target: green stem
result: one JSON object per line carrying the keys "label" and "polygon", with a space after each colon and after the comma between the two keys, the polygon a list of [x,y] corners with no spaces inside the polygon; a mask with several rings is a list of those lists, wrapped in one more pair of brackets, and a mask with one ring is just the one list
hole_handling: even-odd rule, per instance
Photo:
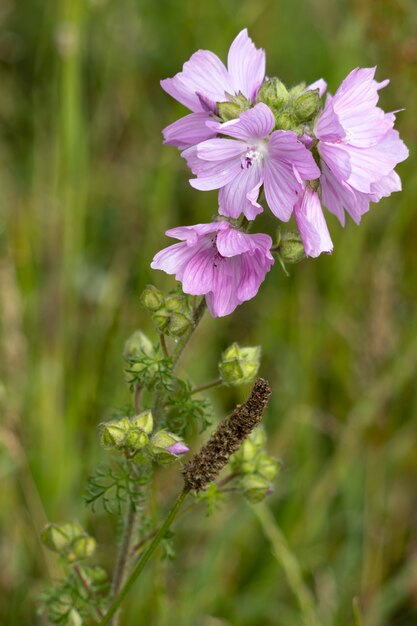
{"label": "green stem", "polygon": [[118,595],[113,601],[103,619],[100,621],[99,626],[106,626],[118,610],[135,582],[143,570],[145,566],[166,534],[174,520],[181,506],[189,494],[189,489],[184,489],[179,496],[168,514],[164,522],[156,534],[149,546],[144,552],[134,567],[125,584]]}
{"label": "green stem", "polygon": [[191,394],[195,394],[218,386],[222,385],[224,381],[220,378],[203,385],[194,388],[191,392]]}
{"label": "green stem", "polygon": [[176,369],[179,360],[184,350],[197,327],[203,316],[205,312],[207,307],[204,295],[200,302],[197,306],[194,312],[193,319],[193,323],[188,330],[179,341],[172,355],[174,370]]}

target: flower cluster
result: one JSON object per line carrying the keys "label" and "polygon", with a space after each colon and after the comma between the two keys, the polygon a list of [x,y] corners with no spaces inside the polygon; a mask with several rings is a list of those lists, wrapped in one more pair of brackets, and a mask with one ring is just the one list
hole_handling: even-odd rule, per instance
{"label": "flower cluster", "polygon": [[226,316],[243,302],[254,297],[274,261],[272,240],[267,234],[248,234],[242,226],[264,210],[259,200],[263,191],[264,202],[276,218],[284,222],[294,216],[306,256],[313,257],[332,252],[333,246],[323,212],[322,204],[344,224],[346,211],[357,224],[371,203],[401,189],[401,181],[393,168],[408,157],[408,151],[394,127],[395,114],[385,112],[377,106],[380,90],[389,83],[374,80],[376,68],[357,68],[348,75],[333,96],[327,94],[324,105],[321,101],[328,87],[322,78],[309,86],[302,84],[288,90],[278,78],[265,78],[265,52],[256,48],[245,29],[235,38],[228,53],[227,66],[211,51],[199,50],[185,63],[181,72],[161,82],[163,89],[192,112],[163,130],[165,144],[178,147],[194,176],[189,182],[196,190],[218,190],[218,216],[213,223],[170,229],[166,234],[181,241],[163,250],[154,257],[152,267],[174,275],[181,282],[185,293],[205,296],[212,316]]}

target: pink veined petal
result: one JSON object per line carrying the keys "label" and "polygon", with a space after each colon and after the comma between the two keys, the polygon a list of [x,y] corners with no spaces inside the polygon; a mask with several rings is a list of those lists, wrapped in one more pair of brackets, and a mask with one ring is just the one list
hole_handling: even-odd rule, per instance
{"label": "pink veined petal", "polygon": [[267,160],[280,160],[292,165],[297,171],[302,179],[307,180],[317,179],[320,175],[320,171],[311,153],[302,142],[298,141],[297,136],[292,132],[279,130],[272,133],[268,146],[268,156]]}
{"label": "pink veined petal", "polygon": [[205,162],[209,165],[204,173],[199,172],[199,177],[194,179],[189,180],[191,186],[196,189],[204,191],[219,189],[234,179],[241,172],[240,159],[238,160],[234,160],[218,162]]}
{"label": "pink veined petal", "polygon": [[245,152],[247,148],[245,143],[231,139],[221,138],[215,138],[203,142],[197,145],[196,153],[199,159],[205,161],[225,161],[241,155]]}
{"label": "pink veined petal", "polygon": [[325,163],[322,162],[322,169],[323,173],[320,180],[322,192],[322,202],[328,209],[332,213],[338,218],[343,227],[345,224],[345,210],[348,212],[357,225],[360,223],[362,215],[366,213],[369,209],[369,203],[370,199],[369,194],[362,193],[355,190],[343,181],[339,181],[332,173]]}
{"label": "pink veined petal", "polygon": [[[225,99],[225,92],[231,93],[234,89],[228,73],[224,65],[218,57],[212,52],[205,50],[199,50],[184,64],[182,72],[177,73],[173,78],[169,78],[161,81],[162,88],[169,94],[194,112],[207,111],[207,106],[211,105],[213,112],[216,107],[216,102],[221,101]],[[204,98],[203,104],[201,98]]]}
{"label": "pink veined petal", "polygon": [[216,136],[216,132],[208,127],[205,123],[211,120],[209,113],[201,112],[199,113],[192,113],[181,118],[168,126],[163,130],[164,144],[174,146],[183,149]]}
{"label": "pink veined petal", "polygon": [[339,120],[338,116],[334,110],[332,102],[333,100],[330,95],[327,95],[326,103],[323,111],[320,115],[315,125],[314,133],[317,138],[323,141],[339,141],[345,137],[345,131]]}
{"label": "pink veined petal", "polygon": [[211,291],[214,279],[213,269],[217,252],[209,239],[203,243],[204,247],[195,249],[194,254],[190,259],[183,271],[182,282],[183,292],[193,295],[203,295]]}
{"label": "pink veined petal", "polygon": [[229,226],[228,222],[222,221],[217,221],[219,222],[206,223],[189,226],[185,226],[177,227],[167,230],[165,234],[170,237],[186,241],[188,245],[195,245],[200,237],[217,232],[223,229],[227,229]]}
{"label": "pink veined petal", "polygon": [[307,85],[307,90],[311,90],[318,89],[319,91],[319,96],[322,97],[326,91],[327,89],[327,84],[325,80],[321,78],[316,81],[308,86]]}
{"label": "pink veined petal", "polygon": [[306,186],[302,200],[294,209],[294,214],[298,229],[299,229],[306,255],[310,257],[317,257],[323,252],[329,253],[333,250],[333,246],[325,219],[323,213],[319,197],[315,191],[309,186]]}
{"label": "pink veined petal", "polygon": [[345,144],[339,143],[335,144],[319,141],[317,148],[322,160],[326,163],[335,176],[340,180],[348,180],[352,170],[350,157]]}
{"label": "pink veined petal", "polygon": [[181,241],[181,243],[174,244],[162,250],[155,255],[151,264],[151,269],[158,269],[170,274],[174,274],[178,280],[182,279],[183,272],[189,261],[195,253],[195,251],[185,243]]}
{"label": "pink veined petal", "polygon": [[225,316],[233,312],[240,303],[237,294],[237,286],[239,281],[241,270],[241,256],[221,260],[215,266],[213,272],[214,279],[212,291],[206,295],[206,300],[210,313],[215,317],[220,317]]}
{"label": "pink veined petal", "polygon": [[220,190],[219,195],[219,214],[234,218],[238,218],[243,213],[249,220],[253,220],[263,210],[257,201],[259,190],[263,181],[262,166],[256,162],[247,168],[241,169],[231,181]]}
{"label": "pink veined petal", "polygon": [[351,172],[347,182],[353,187],[359,191],[366,193],[371,193],[371,185],[389,174],[398,163],[404,160],[408,157],[409,151],[403,142],[399,137],[398,131],[390,130],[380,142],[373,146],[365,148],[359,148],[352,146],[344,146],[349,155],[351,167]]}
{"label": "pink veined petal", "polygon": [[371,202],[377,202],[383,197],[388,197],[391,193],[401,191],[402,187],[401,180],[397,173],[393,170],[392,172],[375,183],[371,185]]}
{"label": "pink veined petal", "polygon": [[232,43],[228,55],[228,70],[234,89],[235,94],[241,93],[252,102],[256,97],[258,91],[265,77],[265,52],[261,49],[257,49],[248,35],[247,29],[243,29],[237,36]]}
{"label": "pink veined petal", "polygon": [[219,253],[224,257],[231,257],[246,253],[254,254],[258,250],[262,251],[265,256],[268,254],[272,244],[272,240],[268,235],[262,234],[247,234],[235,228],[231,227],[218,234],[216,243]]}
{"label": "pink veined petal", "polygon": [[275,125],[275,119],[273,113],[265,103],[258,103],[252,108],[242,113],[238,119],[226,122],[218,126],[217,132],[227,135],[236,139],[241,139],[245,141],[254,141],[266,138],[271,132]]}
{"label": "pink veined petal", "polygon": [[267,202],[269,207],[276,217],[286,222],[290,219],[295,203],[296,204],[298,196],[302,189],[301,185],[297,180],[294,174],[293,168],[290,164],[271,159],[265,160],[264,175],[264,189]]}
{"label": "pink veined petal", "polygon": [[252,255],[243,255],[242,260],[240,279],[237,289],[237,295],[240,301],[243,302],[255,297],[259,290],[260,286],[264,280],[266,275],[274,263],[274,259],[271,257],[266,257],[259,249]]}

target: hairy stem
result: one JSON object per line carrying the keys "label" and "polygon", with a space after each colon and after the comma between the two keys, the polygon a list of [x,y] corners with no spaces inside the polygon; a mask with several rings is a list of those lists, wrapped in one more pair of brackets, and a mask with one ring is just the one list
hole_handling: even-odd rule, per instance
{"label": "hairy stem", "polygon": [[106,626],[117,612],[131,588],[143,570],[145,566],[166,534],[173,522],[181,506],[189,494],[189,489],[185,488],[179,496],[168,514],[165,520],[153,539],[149,546],[144,552],[134,567],[126,582],[118,595],[113,601],[103,619],[100,621],[99,626]]}
{"label": "hairy stem", "polygon": [[82,585],[88,596],[91,599],[96,612],[99,619],[103,618],[104,614],[100,608],[97,605],[96,597],[90,586],[89,582],[85,579],[82,571],[79,565],[77,563],[73,568]]}
{"label": "hairy stem", "polygon": [[196,307],[194,311],[193,319],[193,323],[188,330],[179,341],[172,355],[174,366],[174,371],[178,364],[180,358],[184,350],[192,336],[203,316],[205,312],[207,307],[205,297],[202,297],[199,303]]}
{"label": "hairy stem", "polygon": [[215,380],[203,385],[194,388],[191,392],[191,394],[195,394],[219,386],[223,384],[223,379],[219,378]]}

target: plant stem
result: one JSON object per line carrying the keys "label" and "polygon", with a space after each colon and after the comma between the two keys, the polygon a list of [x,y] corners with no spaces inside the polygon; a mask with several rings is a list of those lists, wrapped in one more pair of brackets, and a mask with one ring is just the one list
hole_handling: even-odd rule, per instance
{"label": "plant stem", "polygon": [[[116,598],[124,581],[124,580],[130,556],[132,542],[136,525],[137,512],[131,504],[129,503],[127,511],[121,544],[118,553],[112,584],[111,597]],[[111,622],[112,626],[118,626],[119,618],[118,614],[115,614]]]}
{"label": "plant stem", "polygon": [[[89,582],[85,579],[80,567],[77,563],[73,568],[82,585],[88,596],[93,602],[94,605],[96,603],[96,599],[95,595],[90,586]],[[101,609],[96,606],[95,609],[97,613],[99,619],[102,619],[104,615]]]}
{"label": "plant stem", "polygon": [[100,621],[99,626],[106,626],[117,612],[131,588],[143,570],[148,561],[169,529],[175,518],[179,510],[189,493],[189,490],[185,488],[180,494],[167,516],[164,522],[156,534],[151,543],[136,564],[133,569],[125,584],[118,595],[113,601],[103,619]]}
{"label": "plant stem", "polygon": [[169,352],[167,347],[165,335],[162,333],[160,333],[160,342],[163,353],[166,358],[169,358]]}
{"label": "plant stem", "polygon": [[223,384],[223,380],[220,378],[203,385],[194,388],[190,393],[193,394],[199,393],[206,390],[219,386]]}
{"label": "plant stem", "polygon": [[302,615],[302,621],[305,626],[319,626],[320,622],[316,610],[313,595],[303,580],[301,569],[298,561],[289,546],[284,535],[275,520],[269,508],[263,503],[251,507],[259,521],[265,535],[269,540],[273,548],[274,554],[284,571],[289,587],[297,599]]}
{"label": "plant stem", "polygon": [[188,330],[179,341],[176,347],[173,352],[172,356],[174,369],[174,372],[178,364],[180,358],[184,350],[197,327],[203,316],[205,312],[207,307],[204,295],[195,309],[193,317],[193,323]]}

